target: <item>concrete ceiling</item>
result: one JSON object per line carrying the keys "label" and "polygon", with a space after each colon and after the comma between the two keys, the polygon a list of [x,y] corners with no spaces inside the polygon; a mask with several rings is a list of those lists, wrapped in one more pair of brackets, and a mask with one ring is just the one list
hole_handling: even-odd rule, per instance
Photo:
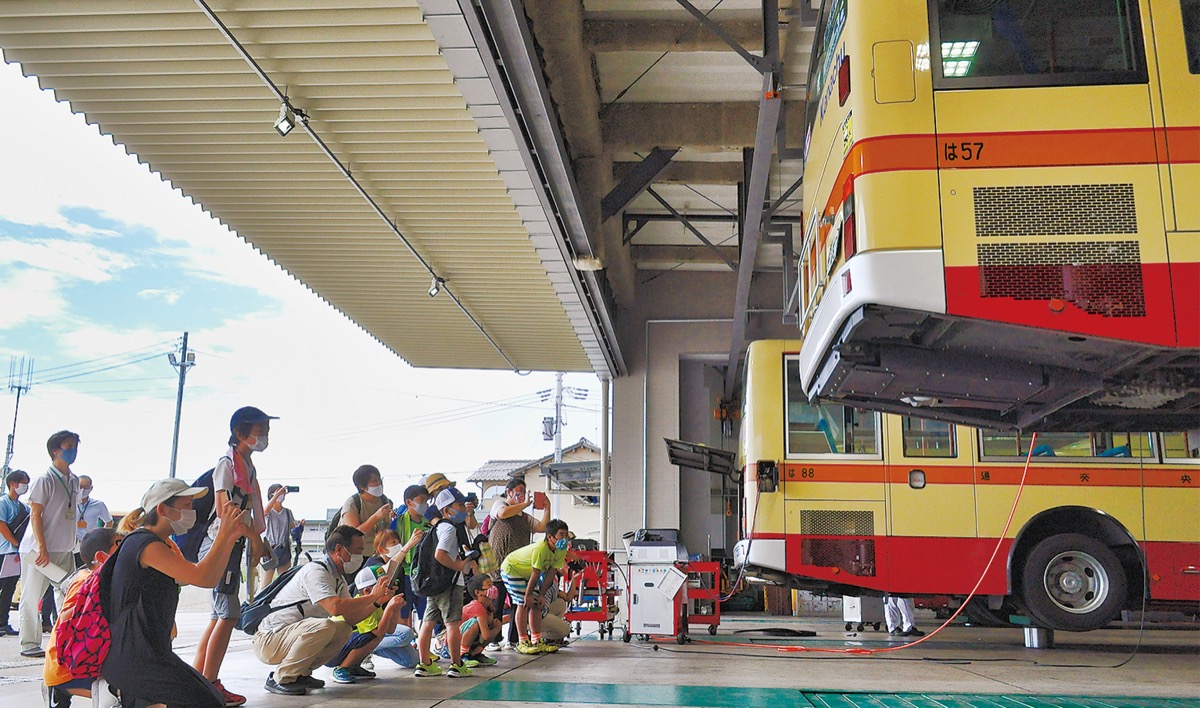
{"label": "concrete ceiling", "polygon": [[[739,250],[751,160],[764,85],[761,73],[675,0],[314,0],[128,0],[110,4],[77,0],[7,0],[0,4],[0,50],[90,122],[405,359],[418,366],[594,371],[605,376],[625,373],[611,323],[616,309],[633,306],[639,274],[667,271],[738,271],[746,255]],[[813,13],[798,0],[778,1],[780,64],[773,81],[782,99],[783,144],[775,143],[763,199],[776,201],[800,178],[800,163],[789,150],[798,146]],[[764,4],[758,0],[695,0],[695,6],[755,56],[764,54]],[[649,187],[605,220],[602,200],[656,148],[677,151]],[[752,271],[788,271],[784,248],[767,233],[750,255]],[[271,128],[284,95],[309,121],[282,139]],[[776,225],[798,222],[798,200],[776,211]],[[434,276],[446,279],[439,298],[426,294]],[[528,72],[522,76],[512,53],[525,52]]]}

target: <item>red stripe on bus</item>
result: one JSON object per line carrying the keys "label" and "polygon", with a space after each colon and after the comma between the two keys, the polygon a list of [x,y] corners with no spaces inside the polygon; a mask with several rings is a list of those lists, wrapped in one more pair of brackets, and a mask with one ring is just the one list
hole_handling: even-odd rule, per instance
{"label": "red stripe on bus", "polygon": [[[1183,347],[1200,347],[1200,263],[1192,262],[1171,262],[1170,271],[1174,300],[1178,346]],[[1200,151],[1200,131],[1197,133],[1197,150]]]}
{"label": "red stripe on bus", "polygon": [[[796,478],[786,476],[788,498],[804,497],[803,486],[810,483],[858,483],[866,485],[886,483],[908,485],[910,470],[924,471],[927,486],[959,484],[973,484],[997,486],[1017,486],[1020,482],[1024,467],[1012,462],[980,462],[974,465],[929,464],[919,459],[907,458],[903,464],[845,465],[810,463],[791,463],[784,465],[787,475],[797,472]],[[1065,464],[1050,462],[1055,458],[1035,457],[1025,485],[1031,486],[1119,487],[1200,488],[1200,468],[1181,466],[1175,469],[1144,469],[1133,459],[1105,466],[1094,463]],[[809,470],[812,476],[799,478],[803,470]],[[851,498],[862,492],[849,491],[846,497]]]}
{"label": "red stripe on bus", "polygon": [[[948,314],[1066,332],[1172,347],[1177,345],[1177,339],[1170,266],[1166,263],[1142,263],[1139,272],[1141,284],[1125,282],[1127,273],[1122,273],[1121,281],[1103,282],[1101,273],[1089,282],[1089,273],[1067,272],[1067,267],[1030,264],[1008,267],[1012,288],[998,280],[1007,276],[991,266],[985,274],[979,266],[949,266],[945,267],[947,307]],[[1028,295],[1021,298],[994,294],[984,297],[985,286],[995,293],[1027,288]],[[1140,316],[1117,316],[1129,312],[1141,312]],[[1057,280],[1049,276],[1056,270],[1060,273]],[[1142,297],[1136,297],[1139,284]],[[1021,281],[1022,272],[1030,277]]]}
{"label": "red stripe on bus", "polygon": [[1200,544],[1176,542],[1147,542],[1143,544],[1149,570],[1151,598],[1157,600],[1200,601]]}

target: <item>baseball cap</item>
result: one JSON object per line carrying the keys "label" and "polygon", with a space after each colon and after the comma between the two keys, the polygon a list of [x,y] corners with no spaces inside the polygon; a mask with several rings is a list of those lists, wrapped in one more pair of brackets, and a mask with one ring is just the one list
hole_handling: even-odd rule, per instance
{"label": "baseball cap", "polygon": [[230,431],[232,432],[240,425],[246,423],[260,423],[278,419],[278,417],[270,416],[257,407],[249,406],[245,406],[235,411],[232,416],[230,422]]}
{"label": "baseball cap", "polygon": [[441,491],[449,487],[455,486],[454,483],[447,479],[443,473],[433,473],[425,477],[424,485],[431,495],[436,495]]}
{"label": "baseball cap", "polygon": [[206,495],[209,489],[202,487],[193,487],[180,479],[172,478],[158,481],[153,484],[143,497],[141,504],[141,508],[146,511],[152,510],[159,504],[179,496],[189,496],[196,498]]}
{"label": "baseball cap", "polygon": [[456,488],[451,486],[444,489],[438,493],[435,502],[438,509],[442,510],[456,502],[465,502],[465,496]]}

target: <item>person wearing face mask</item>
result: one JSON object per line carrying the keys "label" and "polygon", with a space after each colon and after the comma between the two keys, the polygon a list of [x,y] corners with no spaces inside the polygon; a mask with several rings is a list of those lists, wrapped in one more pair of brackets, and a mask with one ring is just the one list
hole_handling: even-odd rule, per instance
{"label": "person wearing face mask", "polygon": [[113,558],[101,570],[100,599],[111,629],[111,647],[100,675],[120,693],[123,706],[169,705],[173,708],[221,708],[227,700],[215,685],[172,652],[171,633],[179,601],[179,586],[214,587],[219,583],[235,543],[251,531],[244,522],[248,513],[229,503],[219,509],[220,529],[209,554],[198,563],[190,563],[169,540],[171,535],[185,533],[197,520],[192,500],[209,493],[205,487],[192,487],[180,479],[165,479],[154,483],[142,498],[141,508],[132,513],[140,517],[141,528],[125,537]]}
{"label": "person wearing face mask", "polygon": [[469,667],[496,665],[496,660],[483,654],[486,644],[499,637],[502,621],[494,614],[493,603],[498,596],[498,588],[489,575],[477,574],[468,580],[466,586],[467,596],[473,600],[463,608],[462,615],[463,620],[460,627],[463,662]]}
{"label": "person wearing face mask", "polygon": [[509,595],[516,607],[517,623],[520,640],[517,651],[523,654],[554,653],[558,647],[543,640],[541,627],[543,595],[544,590],[556,583],[558,575],[565,564],[568,551],[569,535],[567,524],[561,520],[555,519],[547,523],[545,538],[509,554],[502,565],[501,574]]}
{"label": "person wearing face mask", "polygon": [[282,505],[288,492],[287,487],[279,484],[271,484],[268,489],[269,500],[265,506],[266,518],[265,542],[271,554],[263,560],[259,588],[266,588],[276,575],[286,572],[292,565],[291,545],[292,539],[291,530],[298,525],[291,510]]}
{"label": "person wearing face mask", "polygon": [[[352,475],[352,480],[357,491],[344,502],[339,512],[339,523],[355,527],[364,534],[366,547],[374,548],[376,534],[390,525],[393,518],[393,503],[384,495],[384,486],[379,469],[373,465],[365,464],[356,469]],[[356,573],[360,568],[350,568],[348,573]]]}
{"label": "person wearing face mask", "polygon": [[430,650],[435,627],[439,623],[444,624],[451,663],[445,673],[450,678],[469,677],[472,672],[463,662],[460,651],[461,643],[460,627],[465,583],[463,577],[476,569],[476,562],[463,557],[462,547],[467,543],[465,525],[467,514],[464,495],[451,485],[439,492],[435,500],[441,516],[435,523],[432,532],[436,534],[437,541],[434,561],[453,572],[453,581],[445,591],[429,596],[418,637],[418,647],[421,663],[415,667],[414,676],[419,677],[437,676],[444,672],[433,662]]}
{"label": "person wearing face mask", "polygon": [[12,470],[5,481],[5,493],[0,499],[0,636],[16,636],[19,632],[9,624],[11,601],[20,577],[21,563],[18,548],[28,526],[31,511],[18,498],[29,490],[29,475],[22,470]]}
{"label": "person wearing face mask", "polygon": [[[378,609],[391,608],[394,594],[386,576],[357,597],[352,597],[344,577],[351,569],[362,566],[364,545],[362,532],[352,526],[340,525],[329,534],[325,547],[326,556],[302,566],[280,591],[271,604],[278,609],[264,617],[253,640],[256,657],[265,664],[276,667],[266,680],[265,690],[282,695],[306,695],[309,689],[324,688],[324,682],[311,676],[313,670],[334,658],[350,639],[354,625],[369,617]],[[348,680],[339,682],[352,683],[356,679],[351,675]]]}
{"label": "person wearing face mask", "polygon": [[59,607],[63,602],[61,583],[74,566],[74,551],[77,541],[76,532],[77,506],[79,499],[79,480],[69,468],[76,460],[80,439],[76,433],[64,430],[51,435],[47,442],[47,449],[52,461],[48,470],[34,481],[29,492],[30,517],[29,530],[22,539],[19,548],[22,557],[21,568],[20,632],[21,656],[42,658],[45,654],[41,646],[43,630],[37,603],[51,586]]}
{"label": "person wearing face mask", "polygon": [[401,551],[404,565],[403,592],[406,603],[401,611],[401,622],[407,626],[412,627],[412,617],[414,610],[418,618],[422,617],[426,604],[426,598],[417,595],[412,587],[411,578],[413,555],[412,551],[430,529],[430,524],[425,515],[429,507],[430,494],[423,485],[411,485],[404,490],[405,511],[396,518],[393,527],[402,546]]}
{"label": "person wearing face mask", "polygon": [[[536,518],[526,510],[533,504],[533,499],[527,497],[524,477],[512,477],[506,485],[505,494],[495,500],[489,512],[490,524],[488,539],[498,563],[502,565],[508,554],[529,544],[534,533],[543,532],[550,517],[550,508],[548,504],[542,509],[541,518]],[[506,639],[495,649],[512,648],[517,644],[519,634],[514,611]],[[507,595],[507,588],[503,585],[500,570],[491,573],[500,593],[496,606],[497,616],[501,616]]]}
{"label": "person wearing face mask", "polygon": [[227,691],[218,677],[232,633],[240,616],[243,555],[248,540],[252,566],[269,552],[261,536],[266,530],[264,503],[256,469],[251,455],[267,450],[269,439],[270,421],[279,419],[255,407],[248,406],[237,409],[231,417],[229,447],[214,469],[212,478],[214,494],[213,514],[206,536],[199,549],[199,558],[204,559],[213,550],[221,525],[221,510],[228,505],[247,512],[244,517],[248,530],[225,557],[226,571],[212,592],[210,621],[201,636],[193,663],[194,668],[216,685],[226,700],[225,706],[238,706],[247,702],[244,696]]}
{"label": "person wearing face mask", "polygon": [[[92,530],[99,528],[111,527],[113,523],[113,518],[106,504],[92,496],[94,486],[91,477],[86,475],[79,475],[80,493],[76,526],[77,542],[82,543],[83,538]],[[76,568],[86,565],[84,558],[77,553],[75,560]]]}

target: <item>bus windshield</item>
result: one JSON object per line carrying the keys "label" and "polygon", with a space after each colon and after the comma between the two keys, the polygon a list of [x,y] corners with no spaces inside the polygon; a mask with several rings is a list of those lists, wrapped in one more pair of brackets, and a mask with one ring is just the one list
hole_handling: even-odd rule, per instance
{"label": "bus windshield", "polygon": [[1067,12],[1059,0],[938,0],[931,2],[934,56],[937,85],[944,88],[1031,86],[1138,83],[1147,81],[1136,0],[1074,0]]}

